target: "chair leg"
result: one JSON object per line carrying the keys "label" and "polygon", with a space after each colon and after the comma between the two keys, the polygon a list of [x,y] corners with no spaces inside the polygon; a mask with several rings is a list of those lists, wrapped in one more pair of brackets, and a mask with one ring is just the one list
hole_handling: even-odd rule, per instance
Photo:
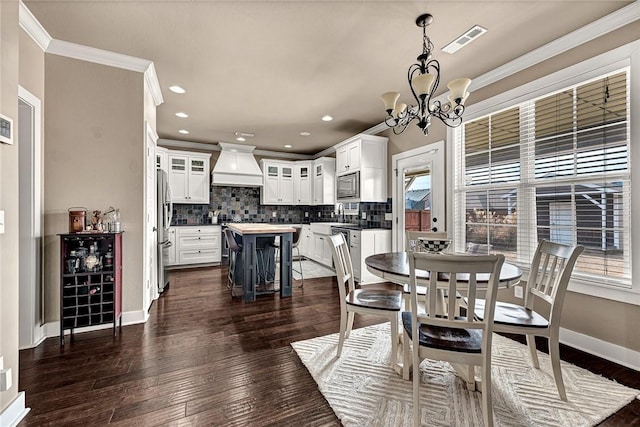
{"label": "chair leg", "polygon": [[353,312],[348,312],[347,317],[346,334],[346,338],[348,338],[353,327],[355,313]]}
{"label": "chair leg", "polygon": [[403,329],[402,341],[403,351],[403,379],[408,381],[410,378],[410,373],[412,368],[411,349],[411,340],[406,332],[405,333]]}
{"label": "chair leg", "polygon": [[551,361],[553,373],[559,395],[562,400],[567,401],[567,398],[562,375],[560,362],[559,343],[559,338],[557,333],[555,334],[552,333],[549,338],[549,353]]}
{"label": "chair leg", "polygon": [[345,311],[341,311],[340,322],[340,330],[338,346],[337,351],[337,357],[339,358],[341,355],[346,333],[347,332],[348,314],[350,314]]}
{"label": "chair leg", "polygon": [[483,412],[483,418],[485,427],[493,427],[493,414],[492,399],[491,376],[491,366],[489,356],[483,365],[481,370],[482,374],[482,381],[481,388]]}
{"label": "chair leg", "polygon": [[395,312],[391,319],[391,326],[390,324],[391,330],[392,350],[391,361],[391,365],[393,369],[396,369],[397,365],[398,340],[398,314]]}
{"label": "chair leg", "polygon": [[530,354],[533,366],[537,369],[539,369],[539,361],[537,355],[536,345],[535,340],[535,336],[533,335],[526,335],[526,339]]}
{"label": "chair leg", "polygon": [[300,252],[298,247],[294,248],[297,250],[299,265],[299,271],[296,271],[300,274],[301,278],[301,281],[300,288],[303,288],[304,284],[304,279],[302,269],[302,259],[300,255]]}
{"label": "chair leg", "polygon": [[412,377],[413,393],[412,399],[413,409],[413,427],[419,427],[421,423],[420,396],[420,378],[421,378],[419,366],[420,365],[419,354],[418,355],[419,350],[413,341],[412,344],[412,359],[413,373]]}

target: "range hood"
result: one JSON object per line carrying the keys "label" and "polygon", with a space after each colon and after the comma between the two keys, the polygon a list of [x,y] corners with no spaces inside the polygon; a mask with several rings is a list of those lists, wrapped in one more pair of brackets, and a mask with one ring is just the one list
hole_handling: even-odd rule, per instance
{"label": "range hood", "polygon": [[218,142],[221,151],[212,171],[212,185],[223,186],[254,187],[259,187],[263,186],[263,173],[254,157],[252,153],[256,147],[237,144]]}

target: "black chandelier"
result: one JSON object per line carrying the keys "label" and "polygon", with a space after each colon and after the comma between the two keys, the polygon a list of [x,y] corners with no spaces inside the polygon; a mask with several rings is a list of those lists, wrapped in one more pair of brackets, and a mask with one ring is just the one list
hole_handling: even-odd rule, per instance
{"label": "black chandelier", "polygon": [[434,20],[431,14],[423,14],[416,19],[416,25],[423,28],[423,51],[417,58],[418,62],[411,65],[408,71],[408,82],[416,102],[415,106],[397,102],[400,96],[399,92],[387,92],[381,96],[383,100],[387,114],[385,122],[397,135],[401,134],[414,119],[418,120],[417,125],[427,136],[432,117],[436,117],[449,127],[458,127],[462,122],[462,115],[464,111],[464,102],[469,95],[467,89],[472,81],[466,77],[453,80],[446,85],[450,89],[449,102],[443,104],[438,99],[432,99],[440,83],[440,65],[438,61],[432,58],[433,45],[426,33],[426,28]]}

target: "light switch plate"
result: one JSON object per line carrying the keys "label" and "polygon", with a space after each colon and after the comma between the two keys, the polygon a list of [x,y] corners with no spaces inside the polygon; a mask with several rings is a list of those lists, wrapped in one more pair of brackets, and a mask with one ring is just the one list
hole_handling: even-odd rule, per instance
{"label": "light switch plate", "polygon": [[277,217],[277,212],[275,211],[272,212],[272,217],[275,218]]}
{"label": "light switch plate", "polygon": [[5,232],[5,212],[4,210],[0,210],[0,234],[4,234]]}
{"label": "light switch plate", "polygon": [[385,216],[384,217],[386,221],[390,221],[393,220],[393,213],[385,213]]}
{"label": "light switch plate", "polygon": [[10,368],[6,369],[0,370],[0,391],[6,391],[10,389],[12,385],[12,376],[11,369]]}
{"label": "light switch plate", "polygon": [[367,216],[366,212],[362,212],[361,214],[361,218],[364,220],[368,219],[367,218]]}
{"label": "light switch plate", "polygon": [[514,297],[522,299],[523,297],[523,290],[522,286],[514,286]]}

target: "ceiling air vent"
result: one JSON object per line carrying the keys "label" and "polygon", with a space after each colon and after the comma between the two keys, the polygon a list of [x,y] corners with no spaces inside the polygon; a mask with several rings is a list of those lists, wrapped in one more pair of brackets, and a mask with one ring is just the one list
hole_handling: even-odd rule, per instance
{"label": "ceiling air vent", "polygon": [[441,51],[451,54],[455,52],[482,35],[488,31],[488,30],[478,25],[475,25],[463,34],[447,45]]}

